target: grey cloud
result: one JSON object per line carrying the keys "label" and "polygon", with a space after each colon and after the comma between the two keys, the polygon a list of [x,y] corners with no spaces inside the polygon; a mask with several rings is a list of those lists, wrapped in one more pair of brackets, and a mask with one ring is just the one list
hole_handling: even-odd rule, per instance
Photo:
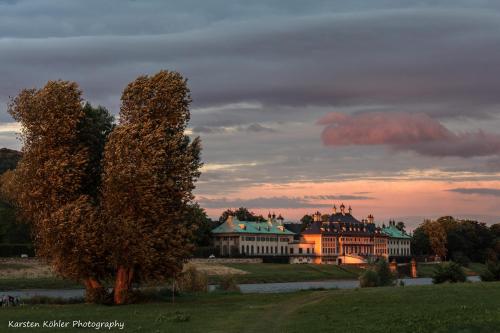
{"label": "grey cloud", "polygon": [[199,126],[193,127],[192,132],[202,134],[225,133],[239,132],[258,133],[273,133],[277,131],[270,127],[264,126],[257,123],[253,123],[249,125],[242,125],[234,127],[210,126]]}
{"label": "grey cloud", "polygon": [[463,194],[473,195],[474,194],[479,195],[492,196],[496,196],[500,197],[500,189],[492,188],[454,188],[447,191],[452,192]]}
{"label": "grey cloud", "polygon": [[316,196],[306,196],[303,198],[310,200],[370,200],[375,198],[369,196],[355,195],[318,195]]}
{"label": "grey cloud", "polygon": [[[47,79],[60,77],[79,81],[91,99],[108,100],[110,96],[118,96],[125,83],[140,73],[155,71],[162,67],[179,70],[189,77],[196,105],[213,105],[246,101],[258,101],[266,105],[291,105],[295,106],[318,105],[366,105],[376,102],[405,108],[423,102],[447,107],[430,108],[427,112],[437,116],[456,116],[485,117],[496,113],[490,106],[500,104],[498,89],[500,77],[499,14],[495,9],[488,11],[480,7],[466,9],[436,8],[426,7],[391,10],[353,10],[332,14],[334,8],[305,15],[295,12],[270,16],[262,15],[255,19],[235,20],[241,13],[227,19],[213,17],[205,21],[203,28],[184,24],[181,30],[164,29],[159,33],[152,27],[142,33],[116,35],[105,28],[90,35],[72,34],[48,38],[5,38],[0,41],[0,62],[9,66],[0,67],[1,76],[11,78],[0,85],[1,90],[13,94],[21,87],[39,84]],[[147,7],[133,3],[125,6],[132,17],[134,9],[151,13],[160,10],[160,2]],[[71,12],[71,6],[64,5],[60,13]],[[188,15],[189,11],[183,8],[178,16]],[[120,15],[125,15],[125,8],[119,8]],[[31,74],[38,72],[36,83]]]}
{"label": "grey cloud", "polygon": [[287,197],[284,196],[280,197],[260,197],[249,199],[229,199],[225,198],[215,199],[208,199],[201,196],[198,200],[203,207],[210,208],[222,208],[245,207],[250,209],[261,208],[312,208],[329,207],[332,205],[311,202],[305,198],[293,197]]}

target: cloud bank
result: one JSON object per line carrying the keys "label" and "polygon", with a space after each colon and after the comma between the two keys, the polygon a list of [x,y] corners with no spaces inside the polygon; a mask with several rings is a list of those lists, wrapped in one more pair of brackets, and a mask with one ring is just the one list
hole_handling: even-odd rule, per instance
{"label": "cloud bank", "polygon": [[448,129],[438,121],[423,113],[369,112],[351,115],[331,113],[318,120],[317,124],[326,126],[321,135],[323,143],[328,146],[371,145],[387,145],[395,150],[404,150],[413,151],[421,155],[442,157],[451,156],[467,157],[500,155],[500,135],[481,131],[455,133]]}

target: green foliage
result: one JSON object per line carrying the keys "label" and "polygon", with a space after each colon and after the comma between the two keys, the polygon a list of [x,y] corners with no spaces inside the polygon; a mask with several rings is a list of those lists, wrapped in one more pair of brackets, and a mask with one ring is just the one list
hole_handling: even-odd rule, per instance
{"label": "green foliage", "polygon": [[30,226],[29,224],[16,221],[15,208],[8,204],[0,201],[0,243],[24,243],[28,244],[31,243]]}
{"label": "green foliage", "polygon": [[221,223],[225,222],[230,214],[237,217],[239,221],[257,221],[264,222],[265,218],[261,215],[256,215],[255,213],[251,212],[246,208],[244,207],[240,207],[239,209],[233,210],[229,209],[223,212],[219,218],[219,222]]}
{"label": "green foliage", "polygon": [[240,289],[233,275],[225,275],[220,279],[219,284],[219,289],[223,291],[234,292],[240,292]]}
{"label": "green foliage", "polygon": [[[198,247],[208,247],[212,244],[211,231],[221,223],[218,221],[212,221],[207,215],[205,210],[200,207],[198,203],[194,203],[187,206],[186,215],[184,219],[186,223],[189,227],[196,228],[196,230],[193,234],[193,243]],[[213,249],[212,252],[207,255],[208,256],[213,253]],[[205,255],[201,256],[205,257]]]}
{"label": "green foliage", "polygon": [[489,228],[485,223],[469,220],[459,220],[449,216],[439,218],[435,221],[426,221],[415,230],[411,241],[412,253],[416,255],[424,255],[437,254],[443,258],[448,257],[460,263],[465,266],[470,262],[484,262],[488,260],[496,260],[500,259],[500,227],[493,225]]}
{"label": "green foliage", "polygon": [[404,232],[405,232],[406,228],[406,226],[404,222],[400,221],[396,223],[396,228],[401,231]]}
{"label": "green foliage", "polygon": [[300,221],[301,221],[302,225],[301,230],[304,231],[313,221],[313,217],[311,215],[307,215],[307,214],[303,216]]}
{"label": "green foliage", "polygon": [[15,150],[5,148],[1,148],[0,151],[0,174],[2,174],[6,171],[15,169],[18,163],[22,156],[23,155],[19,152]]}
{"label": "green foliage", "polygon": [[32,244],[17,244],[13,243],[15,244],[0,244],[0,257],[18,257],[22,254],[26,254],[32,258],[35,254],[34,248]]}
{"label": "green foliage", "polygon": [[208,277],[206,273],[198,271],[193,265],[189,265],[187,269],[183,272],[177,280],[178,289],[182,292],[208,292]]}
{"label": "green foliage", "polygon": [[468,267],[471,262],[471,261],[463,252],[459,251],[455,251],[452,255],[452,260],[457,263],[464,267]]}
{"label": "green foliage", "polygon": [[454,283],[461,282],[466,282],[466,275],[462,267],[458,263],[452,262],[447,262],[437,266],[433,278],[433,283],[438,284],[446,282]]}
{"label": "green foliage", "polygon": [[394,285],[395,281],[395,277],[393,273],[390,270],[389,264],[385,259],[381,259],[375,266],[375,270],[379,277],[379,285],[382,286],[389,286]]}
{"label": "green foliage", "polygon": [[366,270],[359,278],[360,283],[360,287],[369,287],[390,286],[394,286],[396,278],[395,277],[390,270],[389,264],[383,259],[376,263],[375,268]]}
{"label": "green foliage", "polygon": [[114,126],[114,119],[107,109],[101,106],[93,107],[88,101],[83,108],[84,116],[79,124],[77,129],[79,137],[79,141],[89,149],[89,160],[86,171],[86,177],[83,181],[82,193],[86,194],[97,200],[99,193],[99,188],[101,184],[102,162],[106,141]]}
{"label": "green foliage", "polygon": [[372,287],[378,287],[379,285],[379,277],[377,273],[373,270],[369,269],[371,270],[366,270],[359,278],[360,286],[361,288]]}
{"label": "green foliage", "polygon": [[489,261],[486,266],[486,270],[480,275],[482,281],[500,281],[500,262],[497,262]]}

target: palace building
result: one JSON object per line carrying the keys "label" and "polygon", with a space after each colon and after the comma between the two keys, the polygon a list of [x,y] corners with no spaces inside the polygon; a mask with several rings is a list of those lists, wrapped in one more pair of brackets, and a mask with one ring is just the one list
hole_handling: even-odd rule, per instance
{"label": "palace building", "polygon": [[285,256],[289,254],[290,250],[290,244],[293,243],[294,233],[286,229],[283,224],[283,217],[270,216],[267,222],[244,221],[240,221],[234,216],[230,215],[224,223],[212,230],[214,240],[214,244],[218,255],[225,256],[245,255],[248,256]]}
{"label": "palace building", "polygon": [[284,223],[283,217],[269,214],[267,222],[238,221],[236,217],[230,216],[227,221],[215,228],[212,232],[217,255],[224,256],[249,256],[253,257],[286,256],[291,263],[342,264],[358,264],[372,262],[380,258],[389,258],[389,256],[410,256],[409,236],[397,229],[392,221],[388,228],[381,228],[375,225],[373,214],[368,215],[366,219],[358,220],[353,216],[351,206],[346,210],[345,204],[341,204],[338,209],[334,204],[332,215],[321,215],[320,211],[313,214],[313,221],[304,227],[297,223]]}

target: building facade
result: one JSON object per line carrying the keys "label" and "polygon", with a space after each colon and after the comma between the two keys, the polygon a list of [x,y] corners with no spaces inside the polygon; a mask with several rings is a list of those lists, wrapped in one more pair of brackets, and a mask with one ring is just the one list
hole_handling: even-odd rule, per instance
{"label": "building facade", "polygon": [[219,256],[285,256],[289,255],[291,244],[293,241],[294,233],[283,227],[283,219],[270,218],[267,222],[239,221],[235,216],[229,216],[226,222],[212,230],[215,250]]}
{"label": "building facade", "polygon": [[388,242],[388,253],[390,257],[407,257],[411,256],[411,236],[405,232],[397,228],[395,221],[389,221],[389,226],[382,228],[382,232],[389,237]]}
{"label": "building facade", "polygon": [[335,204],[333,208],[333,214],[324,216],[317,212],[313,215],[313,221],[301,232],[300,236],[301,240],[313,243],[315,248],[313,262],[319,264],[330,264],[365,263],[375,260],[380,257],[387,257],[387,243],[388,237],[375,225],[373,215],[370,214],[367,218],[360,221],[353,216],[351,206],[347,210],[342,203],[338,212]]}
{"label": "building facade", "polygon": [[267,222],[260,222],[238,221],[236,217],[230,216],[227,221],[212,231],[216,253],[221,256],[287,256],[290,263],[343,264],[359,264],[372,262],[380,258],[387,259],[391,256],[402,255],[410,255],[410,236],[398,230],[392,221],[388,228],[381,228],[375,225],[374,217],[370,214],[366,219],[358,220],[353,216],[351,206],[347,210],[343,203],[338,209],[334,204],[332,215],[322,215],[317,211],[313,216],[313,221],[304,228],[301,224],[293,223],[284,223],[283,218],[269,215]]}

